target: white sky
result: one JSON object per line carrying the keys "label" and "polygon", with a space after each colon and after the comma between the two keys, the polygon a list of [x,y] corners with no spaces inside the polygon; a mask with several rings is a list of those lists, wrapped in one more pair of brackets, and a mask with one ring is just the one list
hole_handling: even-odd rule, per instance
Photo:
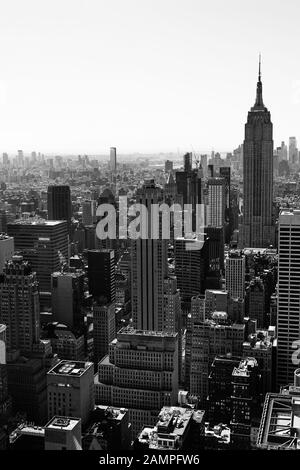
{"label": "white sky", "polygon": [[274,128],[274,142],[276,146],[291,135],[300,138],[300,4],[299,0],[210,0],[0,0],[0,151],[16,152],[20,148],[27,152],[34,150],[43,152],[108,153],[109,146],[116,146],[119,153],[135,151],[142,152],[209,150],[230,151],[243,141],[244,126],[249,108],[254,104],[258,64],[258,52],[262,52],[262,74],[265,105],[270,109]]}

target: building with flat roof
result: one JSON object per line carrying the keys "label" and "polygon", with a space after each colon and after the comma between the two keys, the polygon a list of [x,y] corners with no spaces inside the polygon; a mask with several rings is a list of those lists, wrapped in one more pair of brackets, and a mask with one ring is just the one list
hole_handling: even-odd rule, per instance
{"label": "building with flat roof", "polygon": [[134,438],[139,430],[146,424],[154,425],[159,411],[163,406],[169,406],[177,404],[178,388],[178,334],[160,331],[137,330],[127,326],[119,331],[116,338],[109,344],[109,354],[99,364],[98,375],[95,379],[96,403],[129,408],[129,420],[132,424],[132,435]]}
{"label": "building with flat roof", "polygon": [[83,425],[86,423],[91,412],[94,408],[94,364],[90,362],[62,360],[47,372],[48,416],[50,420],[54,415],[80,417]]}
{"label": "building with flat roof", "polygon": [[14,252],[14,241],[13,237],[11,237],[3,233],[0,233],[0,273],[2,273],[5,266],[6,261],[8,261],[13,256]]}
{"label": "building with flat roof", "polygon": [[276,450],[300,450],[300,368],[294,371],[294,384],[283,388],[280,393],[268,393],[265,399],[256,445],[259,449]]}
{"label": "building with flat roof", "polygon": [[46,425],[44,428],[45,445],[44,450],[82,450],[81,443],[81,419],[79,418],[64,416],[54,416]]}
{"label": "building with flat roof", "polygon": [[195,410],[191,408],[185,408],[177,406],[164,406],[160,412],[156,423],[154,427],[144,426],[137,438],[137,448],[143,447],[152,450],[160,450],[177,451],[183,449],[192,449],[195,444],[201,447],[201,436],[204,440],[204,416],[205,412],[201,410]]}

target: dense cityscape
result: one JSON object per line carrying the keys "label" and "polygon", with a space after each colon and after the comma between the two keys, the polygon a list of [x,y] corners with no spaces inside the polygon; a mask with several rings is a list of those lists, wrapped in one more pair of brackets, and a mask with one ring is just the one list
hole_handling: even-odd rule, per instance
{"label": "dense cityscape", "polygon": [[[260,59],[255,99],[246,119],[244,139],[232,152],[201,154],[189,149],[182,154],[123,155],[113,146],[105,155],[47,155],[37,151],[29,153],[19,149],[15,155],[3,153],[0,172],[0,449],[5,450],[72,450],[201,452],[206,449],[300,449],[300,304],[300,211],[299,188],[300,154],[295,137],[274,147],[271,115],[263,100]],[[154,209],[159,206],[157,224],[158,236],[154,237]],[[255,82],[252,90],[246,90],[250,101],[255,92]],[[169,233],[162,237],[166,221]],[[145,219],[140,216],[145,208],[148,212]],[[199,226],[199,207],[203,215]]]}

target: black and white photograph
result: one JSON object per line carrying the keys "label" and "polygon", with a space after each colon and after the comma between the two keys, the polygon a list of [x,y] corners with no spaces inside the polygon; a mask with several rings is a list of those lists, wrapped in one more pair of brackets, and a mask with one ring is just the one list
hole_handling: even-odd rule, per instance
{"label": "black and white photograph", "polygon": [[237,461],[240,468],[253,455],[258,462],[263,455],[276,457],[300,449],[300,0],[211,0],[0,0],[0,451],[0,467],[5,458],[23,468],[27,459],[30,470],[45,464],[97,468],[138,469],[144,465],[191,466],[200,468],[206,458]]}

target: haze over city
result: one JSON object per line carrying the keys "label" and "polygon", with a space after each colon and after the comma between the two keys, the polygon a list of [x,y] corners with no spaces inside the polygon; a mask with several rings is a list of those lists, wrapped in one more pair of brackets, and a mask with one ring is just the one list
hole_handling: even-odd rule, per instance
{"label": "haze over city", "polygon": [[106,153],[111,145],[116,145],[120,153],[139,152],[167,152],[202,151],[230,151],[242,142],[246,111],[253,105],[258,64],[258,53],[262,52],[262,72],[265,104],[272,107],[274,125],[274,141],[276,145],[293,134],[299,138],[297,124],[300,107],[300,65],[294,48],[300,41],[299,16],[299,2],[287,0],[282,9],[282,2],[269,0],[246,3],[235,0],[210,2],[169,0],[148,2],[135,0],[89,1],[67,0],[62,1],[14,0],[7,2],[2,0],[0,22],[0,55],[1,59],[0,104],[1,152],[15,152],[18,147],[29,152],[33,149],[48,153]]}

